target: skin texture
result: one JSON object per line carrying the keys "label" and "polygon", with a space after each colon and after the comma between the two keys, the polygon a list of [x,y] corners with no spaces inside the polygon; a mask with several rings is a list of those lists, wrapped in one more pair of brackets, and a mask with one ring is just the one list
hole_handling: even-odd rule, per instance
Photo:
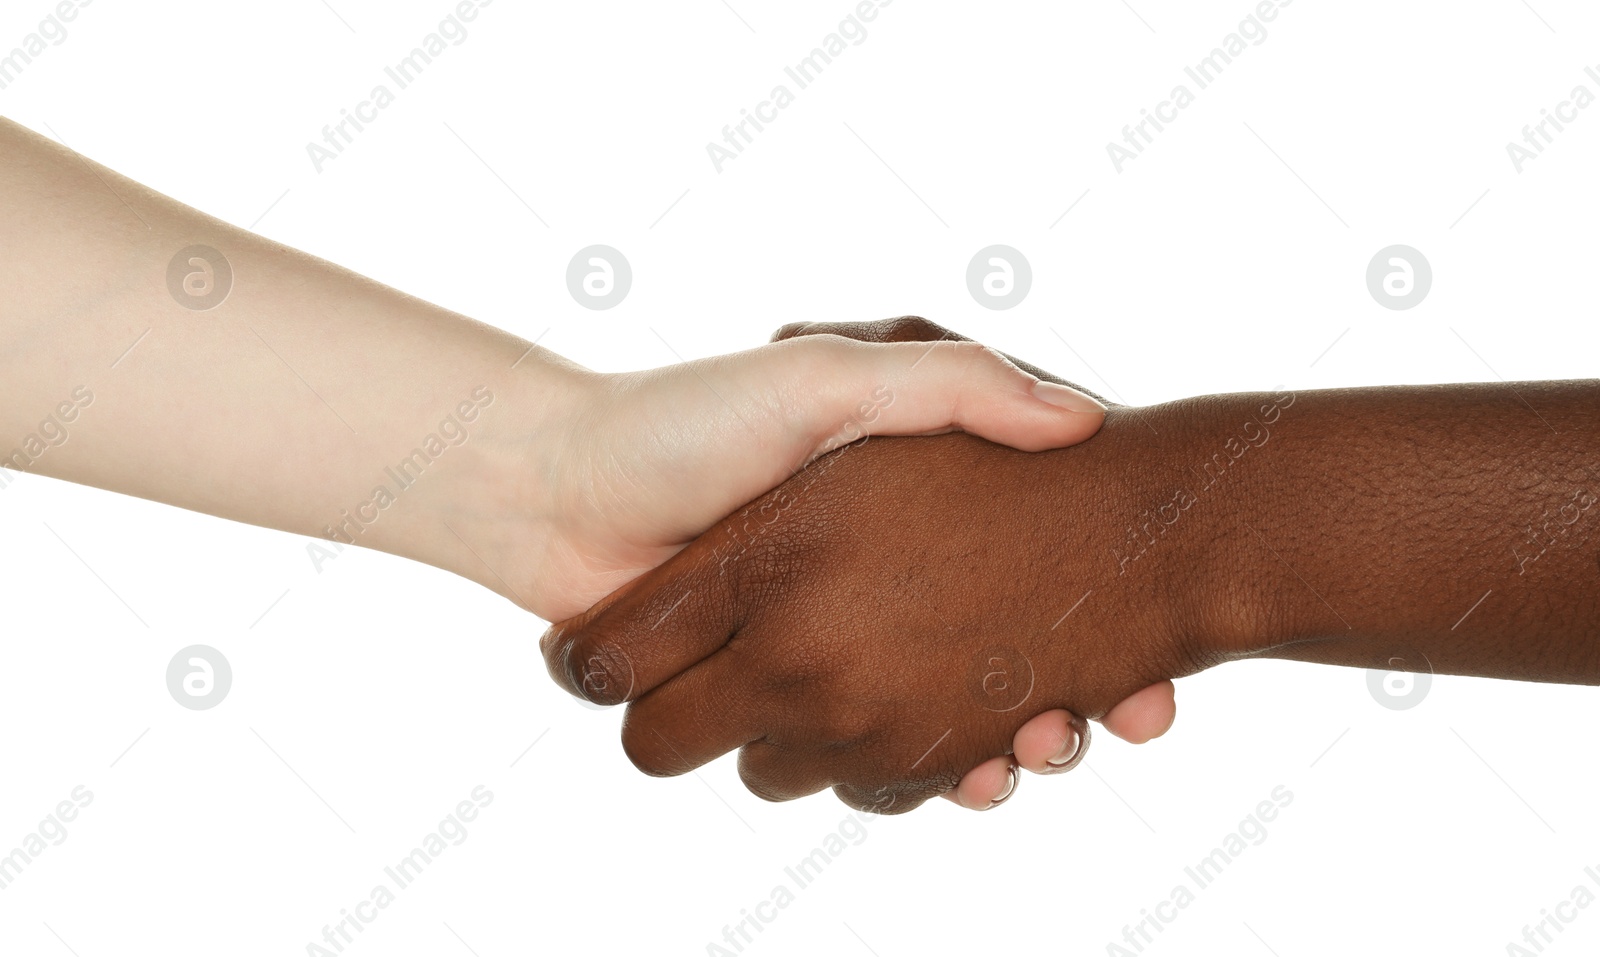
{"label": "skin texture", "polygon": [[1214,654],[1276,657],[1350,666],[1568,683],[1600,684],[1600,442],[1600,382],[1587,380],[1307,392],[1288,415],[1336,440],[1320,443],[1297,425],[1285,425],[1271,468],[1241,473],[1233,497],[1238,524],[1219,536],[1218,547],[1257,575],[1228,582],[1234,613],[1219,617]]}
{"label": "skin texture", "polygon": [[842,451],[744,509],[603,609],[551,632],[545,641],[553,676],[570,689],[605,703],[633,696],[622,739],[630,759],[649,774],[680,774],[738,747],[743,780],[759,796],[780,801],[832,786],[848,804],[880,811],[903,811],[956,785],[962,771],[1005,752],[1031,712],[1061,707],[1096,718],[1141,688],[1194,670],[1177,635],[1187,626],[1169,585],[1153,577],[1127,584],[1119,602],[1077,601],[1116,582],[1105,529],[1092,541],[1098,516],[1128,513],[1143,499],[1124,483],[1138,442],[1088,468],[1049,452],[1023,456],[961,435],[916,440],[875,439]]}
{"label": "skin texture", "polygon": [[1600,507],[1600,388],[1594,381],[1412,387],[1203,397],[1144,409],[1110,409],[1102,433],[1078,448],[1025,456],[964,435],[925,440],[875,439],[839,452],[735,515],[623,594],[545,635],[550,672],[572,691],[603,701],[632,700],[622,736],[627,755],[648,774],[677,774],[738,748],[742,778],[756,795],[781,801],[829,787],[854,807],[899,813],[956,784],[960,770],[1006,752],[1031,709],[1060,706],[1092,719],[1147,685],[1244,657],[1273,656],[1354,666],[1570,682],[1600,683]]}
{"label": "skin texture", "polygon": [[[1074,768],[1086,753],[1091,729],[1082,718],[1064,709],[1053,709],[1034,716],[1015,733],[1012,754],[992,758],[967,773],[955,787],[940,796],[971,810],[990,810],[1013,796],[1019,781],[1018,768],[1040,775],[1062,774]],[[799,322],[782,327],[773,337],[776,342],[802,336],[831,335],[873,343],[935,342],[940,343],[971,342],[968,338],[916,315],[863,323]],[[1107,731],[1131,743],[1141,744],[1163,735],[1176,720],[1175,689],[1172,681],[1161,681],[1137,692],[1114,707],[1100,721]],[[1044,381],[1057,382],[1094,397],[1109,407],[1119,407],[1106,399],[1021,359],[1007,355],[1007,360]]]}

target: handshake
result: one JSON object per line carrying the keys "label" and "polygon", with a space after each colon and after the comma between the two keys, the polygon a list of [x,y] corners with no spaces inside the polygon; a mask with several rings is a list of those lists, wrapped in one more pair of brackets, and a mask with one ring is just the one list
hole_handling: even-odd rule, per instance
{"label": "handshake", "polygon": [[[831,788],[846,804],[871,812],[900,814],[940,794],[980,811],[1010,797],[1020,768],[1059,774],[1081,761],[1090,737],[1085,717],[1136,743],[1164,733],[1173,719],[1172,678],[1193,672],[1216,658],[1200,648],[1209,627],[1194,572],[1206,532],[1190,528],[1188,548],[1157,510],[1195,477],[1163,467],[1153,442],[1170,449],[1182,439],[1144,412],[1103,408],[1072,393],[1066,422],[1025,435],[1026,418],[1006,406],[948,419],[1024,449],[1068,444],[1104,431],[1082,450],[1020,451],[969,434],[861,439],[897,411],[895,389],[880,383],[774,488],[725,517],[660,564],[548,631],[541,643],[551,676],[570,693],[600,705],[628,704],[622,743],[632,763],[651,775],[680,775],[737,749],[741,779],[759,797],[780,802]],[[934,350],[955,350],[959,336],[910,316],[880,323],[786,327],[777,339],[827,332],[869,342],[917,342],[930,367]],[[596,514],[637,515],[656,492],[634,481],[620,487],[605,469],[582,477]],[[1006,360],[966,343],[967,387],[944,401],[999,405],[976,394]],[[568,551],[579,569],[554,576],[567,582],[639,565],[579,544]],[[1131,527],[1152,538],[1136,569],[1121,558]],[[1011,375],[1059,381],[1019,362]]]}
{"label": "handshake", "polygon": [[511,563],[538,591],[525,605],[555,624],[541,642],[550,675],[570,693],[599,704],[628,704],[622,742],[630,760],[650,775],[679,775],[737,749],[742,780],[759,797],[785,801],[829,788],[856,809],[899,814],[938,794],[979,810],[1010,797],[1021,769],[1059,774],[1083,758],[1091,719],[1134,743],[1164,734],[1174,717],[1172,680],[1233,659],[1271,657],[1364,668],[1577,683],[1600,682],[1600,605],[1593,589],[1594,493],[1600,450],[1594,381],[1413,386],[1208,396],[1141,408],[1110,407],[1042,372],[913,317],[877,323],[787,327],[764,349],[606,381],[607,396],[557,413],[572,437],[559,453],[500,472],[539,476],[555,496],[513,501],[515,511],[550,516],[543,533],[479,520],[474,536],[498,537],[496,556],[541,539],[539,554]]}

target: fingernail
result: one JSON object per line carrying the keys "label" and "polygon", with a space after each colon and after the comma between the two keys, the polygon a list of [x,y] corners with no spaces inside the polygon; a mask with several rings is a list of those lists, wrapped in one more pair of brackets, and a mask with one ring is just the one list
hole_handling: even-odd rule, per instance
{"label": "fingernail", "polygon": [[1007,781],[1004,791],[987,805],[983,810],[990,810],[1002,804],[1012,796],[1016,789],[1019,777],[1017,765],[1013,764],[1009,767]]}
{"label": "fingernail", "polygon": [[1032,394],[1043,402],[1078,413],[1105,414],[1106,408],[1092,397],[1067,386],[1044,380],[1038,380],[1033,387]]}
{"label": "fingernail", "polygon": [[1047,764],[1053,767],[1062,767],[1069,764],[1077,757],[1081,744],[1081,737],[1075,729],[1069,728],[1056,757],[1047,760]]}

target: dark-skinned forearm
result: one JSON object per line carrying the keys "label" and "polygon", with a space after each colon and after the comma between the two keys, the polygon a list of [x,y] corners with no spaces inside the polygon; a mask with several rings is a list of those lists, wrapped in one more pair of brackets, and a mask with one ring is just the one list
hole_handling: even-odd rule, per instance
{"label": "dark-skinned forearm", "polygon": [[[1193,568],[1202,628],[1197,665],[1236,656],[1267,656],[1343,665],[1560,682],[1600,683],[1600,488],[1600,381],[1334,389],[1284,397],[1243,395],[1199,398],[1149,410],[1170,439],[1156,439],[1163,466],[1193,499],[1166,532]],[[1262,421],[1261,409],[1290,400],[1273,422]]]}

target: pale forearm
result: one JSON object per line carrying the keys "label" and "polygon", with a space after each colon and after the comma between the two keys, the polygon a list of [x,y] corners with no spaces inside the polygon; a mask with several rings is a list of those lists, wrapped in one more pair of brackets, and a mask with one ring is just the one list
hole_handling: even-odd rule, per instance
{"label": "pale forearm", "polygon": [[[573,401],[582,373],[529,343],[213,219],[87,161],[8,122],[0,124],[0,421],[0,464],[301,534],[338,537],[451,567],[492,584],[492,574],[469,572],[470,556],[440,523],[458,506],[457,479],[481,493],[513,463],[494,461],[505,435],[543,423]],[[199,244],[221,252],[233,274],[225,300],[206,311],[189,308],[168,286],[168,266],[179,251]],[[378,504],[380,486],[401,502]],[[213,287],[228,288],[223,276],[211,276]]]}
{"label": "pale forearm", "polygon": [[865,434],[924,433],[959,426],[1015,447],[1037,449],[1076,443],[1097,430],[1104,410],[1090,398],[1031,376],[972,342],[864,344],[822,335],[641,373],[596,375],[517,338],[208,217],[0,120],[0,455],[10,466],[273,528],[386,550],[460,573],[546,617],[570,616],[664,560],[729,511],[786,478],[815,454]]}

